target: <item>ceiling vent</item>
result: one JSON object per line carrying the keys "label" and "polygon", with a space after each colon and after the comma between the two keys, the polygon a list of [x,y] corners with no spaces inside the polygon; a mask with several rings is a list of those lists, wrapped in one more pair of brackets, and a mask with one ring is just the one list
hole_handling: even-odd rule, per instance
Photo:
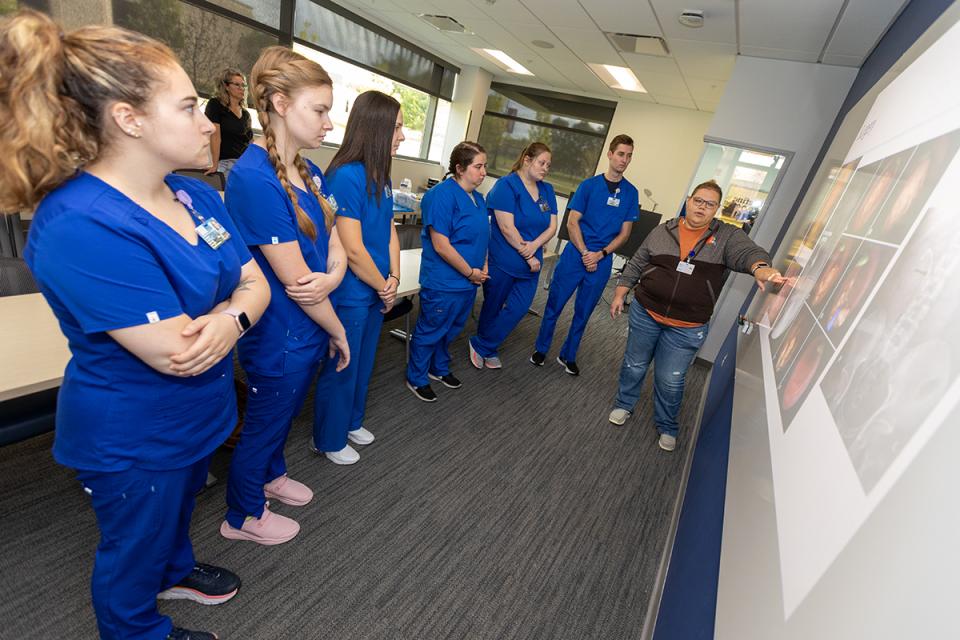
{"label": "ceiling vent", "polygon": [[669,56],[669,50],[663,38],[655,36],[649,36],[621,33],[605,32],[606,36],[618,51],[629,53],[633,53],[660,56]]}
{"label": "ceiling vent", "polygon": [[425,14],[419,14],[420,18],[425,21],[438,30],[444,32],[462,33],[473,34],[466,27],[453,18],[448,16]]}

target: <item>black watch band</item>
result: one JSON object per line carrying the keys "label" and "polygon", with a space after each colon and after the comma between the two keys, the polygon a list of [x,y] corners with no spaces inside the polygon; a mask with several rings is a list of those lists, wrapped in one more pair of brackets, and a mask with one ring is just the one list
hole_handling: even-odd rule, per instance
{"label": "black watch band", "polygon": [[601,250],[603,257],[607,257],[609,254],[609,252],[604,248],[601,249]]}

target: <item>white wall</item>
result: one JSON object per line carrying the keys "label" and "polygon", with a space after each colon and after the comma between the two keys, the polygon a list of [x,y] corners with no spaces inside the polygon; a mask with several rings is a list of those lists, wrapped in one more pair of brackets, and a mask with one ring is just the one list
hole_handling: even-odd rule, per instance
{"label": "white wall", "polygon": [[[734,71],[707,132],[708,137],[745,146],[756,146],[794,153],[776,193],[767,203],[767,207],[750,236],[768,250],[776,238],[818,154],[857,73],[855,68],[738,56]],[[712,362],[755,281],[748,275],[738,274],[730,278],[713,317],[711,331],[698,356]],[[693,173],[692,168],[683,179],[683,188]]]}
{"label": "white wall", "polygon": [[[441,178],[445,170],[438,163],[394,158],[392,165],[391,176],[395,187],[405,178],[411,178],[414,192],[420,187],[425,187],[428,178]],[[324,171],[335,154],[337,149],[334,147],[324,146],[318,149],[304,152],[303,155],[308,158]]]}
{"label": "white wall", "polygon": [[[606,151],[614,135],[624,133],[632,137],[635,143],[633,159],[625,175],[641,192],[641,204],[645,210],[652,208],[652,203],[643,194],[643,189],[650,189],[653,199],[659,203],[656,210],[671,216],[678,211],[690,178],[696,167],[703,145],[703,138],[714,116],[710,113],[641,102],[621,101],[617,106],[604,147]],[[601,155],[596,172],[601,173],[607,169],[606,152]]]}

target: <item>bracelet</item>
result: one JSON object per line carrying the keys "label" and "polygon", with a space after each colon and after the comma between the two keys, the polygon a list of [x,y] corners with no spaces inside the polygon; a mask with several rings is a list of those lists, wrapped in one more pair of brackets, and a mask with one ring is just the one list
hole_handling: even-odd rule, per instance
{"label": "bracelet", "polygon": [[400,278],[396,275],[392,273],[391,273],[386,277],[389,278],[393,278],[397,281],[398,285],[400,282]]}
{"label": "bracelet", "polygon": [[469,278],[472,276],[474,271],[478,269],[472,267],[468,273],[469,274],[464,275],[464,277]]}

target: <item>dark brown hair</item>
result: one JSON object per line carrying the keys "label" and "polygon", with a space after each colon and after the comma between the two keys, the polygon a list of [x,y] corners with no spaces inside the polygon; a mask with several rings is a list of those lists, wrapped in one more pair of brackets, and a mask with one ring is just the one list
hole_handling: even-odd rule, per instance
{"label": "dark brown hair", "polygon": [[448,168],[447,175],[458,177],[457,169],[465,170],[473,161],[478,154],[486,154],[486,150],[482,146],[475,142],[469,141],[462,141],[455,146],[451,153]]}
{"label": "dark brown hair", "polygon": [[100,155],[107,144],[106,107],[110,102],[125,102],[140,110],[149,102],[160,82],[162,70],[178,66],[176,56],[166,45],[139,33],[116,27],[88,26],[64,34],[50,17],[32,10],[22,10],[0,22],[0,116],[0,195],[0,211],[34,207],[43,197]]}
{"label": "dark brown hair", "polygon": [[722,201],[723,193],[721,188],[714,180],[710,180],[699,184],[693,189],[691,193],[691,198],[698,190],[703,189],[712,190],[718,194],[718,201]]}
{"label": "dark brown hair", "polygon": [[517,172],[522,168],[525,158],[530,158],[531,161],[543,153],[551,153],[550,149],[546,144],[539,142],[533,142],[526,146],[511,168],[511,172]]}
{"label": "dark brown hair", "polygon": [[609,152],[614,152],[619,145],[624,145],[632,147],[634,146],[634,142],[632,138],[628,135],[624,134],[617,134],[611,141],[609,148]]}
{"label": "dark brown hair", "polygon": [[349,115],[343,140],[340,147],[328,166],[327,173],[332,174],[341,166],[357,161],[363,164],[366,176],[368,194],[375,197],[378,204],[390,177],[393,133],[397,116],[400,111],[400,103],[392,97],[378,91],[367,91],[357,97]]}
{"label": "dark brown hair", "polygon": [[[263,50],[251,73],[252,93],[264,135],[266,149],[277,176],[294,207],[299,227],[312,241],[317,239],[317,231],[312,220],[300,206],[297,195],[287,177],[286,171],[276,146],[275,133],[271,124],[271,113],[275,113],[271,100],[274,95],[282,94],[289,99],[295,91],[305,87],[332,86],[332,80],[321,65],[285,47],[273,46]],[[325,227],[329,231],[334,221],[334,213],[330,204],[320,193],[303,158],[298,153],[293,161],[306,188],[312,192],[319,202],[324,216]]]}

